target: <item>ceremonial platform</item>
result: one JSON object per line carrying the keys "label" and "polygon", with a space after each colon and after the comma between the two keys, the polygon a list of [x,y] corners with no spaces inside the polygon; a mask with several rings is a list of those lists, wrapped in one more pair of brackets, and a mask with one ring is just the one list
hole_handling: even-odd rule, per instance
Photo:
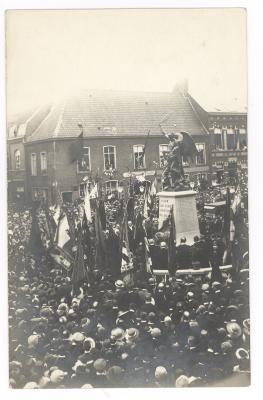
{"label": "ceremonial platform", "polygon": [[177,245],[179,245],[181,237],[186,237],[188,246],[189,245],[193,244],[193,239],[195,235],[200,235],[199,225],[198,220],[197,213],[195,196],[196,192],[192,190],[188,190],[184,191],[163,191],[156,194],[159,196],[159,228],[161,228],[164,221],[170,213],[171,207],[173,207],[174,216],[176,228]]}

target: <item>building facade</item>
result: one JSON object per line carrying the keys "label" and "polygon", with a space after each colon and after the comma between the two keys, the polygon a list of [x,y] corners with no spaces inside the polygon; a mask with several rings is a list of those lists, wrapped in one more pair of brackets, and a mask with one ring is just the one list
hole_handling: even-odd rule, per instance
{"label": "building facade", "polygon": [[[137,176],[142,174],[148,182],[153,179],[155,171],[160,182],[163,165],[168,148],[168,141],[162,132],[181,131],[189,132],[196,144],[198,154],[193,161],[183,160],[186,177],[191,181],[206,181],[210,182],[222,157],[225,164],[225,158],[233,157],[231,153],[238,152],[240,160],[244,151],[242,125],[246,126],[246,120],[240,119],[238,148],[231,150],[217,147],[220,143],[216,129],[236,124],[230,124],[217,115],[209,114],[188,94],[187,85],[177,85],[171,93],[120,92],[112,91],[86,91],[59,104],[48,106],[21,120],[12,121],[8,128],[8,151],[9,157],[8,176],[11,201],[17,201],[16,194],[23,190],[23,199],[27,202],[45,197],[50,202],[55,201],[55,194],[58,188],[65,201],[71,201],[84,196],[84,191],[87,183],[96,179],[100,180],[106,193],[110,193],[124,186]],[[72,149],[78,141],[80,134],[83,134],[81,158],[77,160],[72,158]],[[222,145],[232,145],[231,139],[222,132]],[[23,124],[23,135],[12,136],[15,128],[19,130]],[[223,121],[225,125],[219,124]]]}
{"label": "building facade", "polygon": [[247,114],[242,112],[238,113],[230,112],[209,112],[209,128],[211,139],[211,156],[213,180],[220,180],[220,175],[225,174],[233,174],[238,170],[243,169],[247,169]]}

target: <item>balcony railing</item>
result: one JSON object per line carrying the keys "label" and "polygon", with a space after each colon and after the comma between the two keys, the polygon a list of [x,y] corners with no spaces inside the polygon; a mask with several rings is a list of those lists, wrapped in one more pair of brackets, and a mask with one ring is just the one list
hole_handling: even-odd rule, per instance
{"label": "balcony railing", "polygon": [[232,156],[237,157],[243,156],[246,157],[247,155],[247,150],[212,150],[212,157],[219,157],[221,156],[234,157]]}

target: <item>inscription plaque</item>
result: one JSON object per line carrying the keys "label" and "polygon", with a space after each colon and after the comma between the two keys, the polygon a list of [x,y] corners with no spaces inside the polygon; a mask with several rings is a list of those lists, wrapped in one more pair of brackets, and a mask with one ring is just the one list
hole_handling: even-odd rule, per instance
{"label": "inscription plaque", "polygon": [[161,192],[157,194],[159,197],[159,228],[162,226],[163,222],[167,217],[170,212],[172,206],[173,208],[176,227],[176,240],[178,245],[181,237],[185,236],[188,244],[192,244],[195,235],[200,235],[199,226],[197,215],[195,196],[196,192],[189,190],[191,191],[171,192]]}

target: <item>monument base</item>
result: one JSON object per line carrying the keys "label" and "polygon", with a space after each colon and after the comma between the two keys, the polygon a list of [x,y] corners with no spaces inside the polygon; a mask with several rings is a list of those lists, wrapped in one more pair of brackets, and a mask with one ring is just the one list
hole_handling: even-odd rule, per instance
{"label": "monument base", "polygon": [[181,244],[180,243],[180,238],[186,237],[188,246],[194,243],[193,239],[195,235],[200,236],[199,224],[197,215],[196,202],[195,198],[196,192],[191,190],[185,191],[163,191],[156,194],[159,196],[159,228],[161,228],[163,222],[168,216],[172,206],[173,208],[174,216],[176,228],[176,237],[177,245]]}

